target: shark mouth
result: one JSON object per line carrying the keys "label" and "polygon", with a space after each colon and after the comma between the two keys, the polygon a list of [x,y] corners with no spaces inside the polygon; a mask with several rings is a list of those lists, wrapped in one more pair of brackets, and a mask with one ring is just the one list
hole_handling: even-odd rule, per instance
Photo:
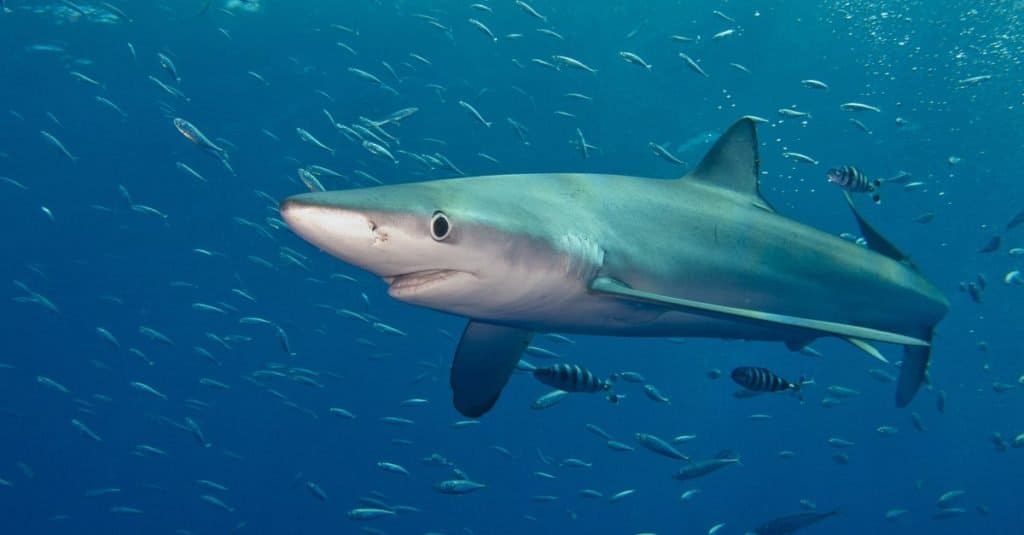
{"label": "shark mouth", "polygon": [[471,275],[467,272],[445,269],[427,270],[391,276],[382,278],[389,284],[388,293],[395,298],[419,294],[459,275]]}

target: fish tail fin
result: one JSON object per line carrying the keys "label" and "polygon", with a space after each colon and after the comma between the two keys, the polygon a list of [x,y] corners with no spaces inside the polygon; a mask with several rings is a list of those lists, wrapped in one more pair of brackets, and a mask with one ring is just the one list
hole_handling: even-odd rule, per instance
{"label": "fish tail fin", "polygon": [[901,408],[907,406],[913,398],[925,380],[930,358],[931,348],[931,341],[933,337],[933,330],[929,329],[926,339],[930,344],[926,346],[918,346],[912,345],[904,346],[904,356],[897,383],[896,400],[896,405]]}
{"label": "fish tail fin", "polygon": [[619,378],[619,373],[612,373],[602,384],[603,389],[606,393],[605,397],[611,404],[617,404],[624,396],[621,395],[613,391],[613,387],[615,383]]}
{"label": "fish tail fin", "polygon": [[814,384],[814,380],[801,375],[797,382],[792,384],[791,388],[802,404],[805,400],[803,392],[803,386],[810,384]]}

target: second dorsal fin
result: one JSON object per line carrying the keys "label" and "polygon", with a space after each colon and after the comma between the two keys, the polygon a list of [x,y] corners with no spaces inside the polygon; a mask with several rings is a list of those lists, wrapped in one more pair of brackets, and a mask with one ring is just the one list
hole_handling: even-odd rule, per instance
{"label": "second dorsal fin", "polygon": [[743,195],[749,196],[754,204],[762,208],[772,211],[770,206],[761,195],[759,188],[759,165],[758,144],[755,123],[752,119],[744,117],[732,125],[726,132],[722,134],[710,150],[706,154],[696,169],[682,178],[693,180],[700,180]]}

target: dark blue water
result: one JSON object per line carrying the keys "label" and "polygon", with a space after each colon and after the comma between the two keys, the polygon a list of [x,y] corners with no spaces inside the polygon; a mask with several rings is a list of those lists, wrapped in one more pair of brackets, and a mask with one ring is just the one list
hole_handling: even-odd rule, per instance
{"label": "dark blue water", "polygon": [[[1002,233],[1004,223],[1024,205],[1019,175],[1021,93],[1019,3],[831,2],[796,7],[790,2],[531,2],[549,23],[532,18],[510,0],[484,2],[493,12],[450,1],[264,2],[256,12],[194,2],[119,2],[130,23],[83,2],[84,17],[62,3],[6,1],[12,12],[0,16],[0,174],[21,183],[0,182],[4,294],[0,363],[0,530],[8,533],[353,533],[365,528],[387,533],[702,533],[724,521],[720,533],[742,533],[773,517],[801,511],[801,499],[840,513],[807,533],[1015,533],[1024,522],[1018,495],[1024,450],[994,446],[994,432],[1009,443],[1023,431],[1021,385],[999,394],[992,383],[1015,385],[1023,372],[1018,320],[1022,288],[1002,281],[1021,262],[1007,251],[1024,243],[1020,229]],[[548,389],[524,373],[514,376],[495,410],[470,427],[456,428],[446,373],[463,320],[395,302],[380,281],[315,250],[278,224],[275,199],[304,191],[295,168],[316,163],[350,176],[357,168],[391,184],[452,176],[400,154],[398,166],[372,156],[332,127],[323,110],[345,125],[410,106],[420,111],[390,131],[410,153],[442,153],[468,175],[558,171],[604,172],[675,178],[696,163],[716,135],[742,114],[760,115],[762,189],[779,212],[834,233],[857,231],[837,191],[823,179],[827,167],[851,164],[878,178],[909,172],[919,188],[885,185],[879,208],[861,198],[865,214],[950,297],[952,308],[936,338],[931,381],[907,410],[892,407],[893,385],[874,380],[866,370],[883,367],[843,342],[819,341],[820,358],[791,353],[779,344],[574,337],[572,345],[539,338],[537,343],[603,376],[624,369],[642,373],[673,401],[657,405],[629,384],[619,405],[581,394],[540,412],[528,405]],[[743,463],[689,483],[671,479],[679,463],[645,451],[615,452],[583,427],[591,422],[635,447],[634,433],[697,436],[679,448],[700,459],[730,448]],[[766,365],[785,377],[814,377],[802,403],[791,395],[735,400],[727,372],[738,365]],[[184,117],[227,148],[235,175],[176,132],[171,118]],[[371,497],[418,509],[363,523],[345,513]],[[488,487],[463,497],[436,493],[433,484],[455,477],[452,466]],[[598,71],[552,70],[529,61],[557,54],[576,57]],[[407,334],[392,337],[335,312],[340,307],[371,315]],[[950,505],[966,510],[954,518],[934,520],[939,495],[958,488],[967,492]],[[287,354],[272,326],[239,324],[241,316],[260,316],[282,326],[294,355]],[[860,392],[831,409],[822,406],[829,384]],[[989,282],[979,305],[957,288],[982,274]],[[648,141],[666,145],[689,166],[675,166],[650,153]],[[300,142],[294,128],[307,129],[337,152],[333,155]],[[173,59],[182,80],[176,84],[159,68],[158,51]],[[370,71],[394,89],[391,93],[348,72],[350,66]],[[621,50],[637,53],[653,66],[649,72],[618,58]],[[471,102],[494,126],[485,129],[457,105]],[[585,160],[575,145],[577,127],[596,148]],[[994,234],[1003,233],[1001,250],[985,255],[976,251]],[[854,115],[838,107],[853,100],[882,109]],[[140,325],[156,329],[174,341],[167,346],[139,333]],[[702,78],[676,56],[684,50],[710,75]],[[500,37],[496,44],[466,21],[480,19]],[[784,159],[784,150],[812,155],[818,166]],[[510,117],[529,128],[526,146],[505,120]],[[55,135],[78,161],[66,158],[39,131]],[[180,89],[189,101],[164,93],[148,76]],[[783,106],[812,113],[808,120],[782,118]],[[380,470],[380,460],[405,466],[409,477]],[[182,426],[188,417],[201,428],[208,447]],[[321,177],[328,189],[353,187],[354,181]],[[828,92],[800,86],[807,77],[828,82]],[[856,442],[842,452],[826,444],[831,436]],[[181,161],[205,176],[205,183],[178,170]],[[149,384],[167,399],[131,387],[133,381]],[[384,424],[387,415],[412,419],[410,426]],[[560,466],[565,458],[583,459],[591,468]],[[197,301],[223,308],[224,314],[192,308]],[[204,502],[201,495],[216,495],[231,511]],[[306,490],[307,481],[324,489],[326,502]],[[97,335],[98,326],[115,335],[119,348]],[[90,76],[101,88],[73,79],[72,70]],[[612,504],[607,497],[630,488],[636,493]],[[83,422],[101,441],[92,440],[71,424]],[[214,480],[229,490],[201,488],[199,479]],[[96,101],[98,95],[116,103],[127,117]],[[353,412],[353,421],[329,413],[331,406]],[[919,413],[927,431],[913,429],[910,413]],[[442,31],[416,15],[429,15],[451,30]],[[200,378],[219,380],[228,390],[205,387]],[[597,500],[578,494],[587,487],[605,494]],[[912,222],[925,211],[936,215],[930,224]],[[896,521],[884,517],[893,508],[909,511]],[[427,398],[425,406],[401,406],[409,398]],[[68,392],[38,382],[39,375],[61,384]],[[876,432],[879,425],[899,428],[891,437]],[[944,414],[935,407],[941,390],[947,396]],[[423,461],[436,453],[450,466]],[[976,86],[959,81],[991,74]],[[139,444],[166,452],[139,454]],[[555,29],[564,41],[535,31]]]}

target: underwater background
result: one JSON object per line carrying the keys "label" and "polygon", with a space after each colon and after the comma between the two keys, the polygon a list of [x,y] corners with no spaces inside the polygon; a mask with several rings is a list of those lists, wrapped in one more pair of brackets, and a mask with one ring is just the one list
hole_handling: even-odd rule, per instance
{"label": "underwater background", "polygon": [[[1020,533],[1024,522],[1019,490],[1024,461],[1024,374],[1019,312],[1024,229],[1006,225],[1024,206],[1020,172],[1024,2],[712,1],[370,1],[6,1],[0,22],[0,208],[2,216],[0,402],[0,527],[4,533],[227,533],[744,533],[773,518],[812,510],[840,513],[805,529],[806,533]],[[864,216],[907,253],[953,304],[936,337],[929,384],[906,410],[892,404],[896,370],[835,339],[817,341],[815,357],[774,344],[705,340],[537,337],[533,344],[603,376],[633,370],[672,401],[655,403],[635,383],[615,385],[626,398],[613,405],[598,395],[574,394],[549,409],[531,409],[532,401],[551,389],[517,372],[493,412],[469,424],[451,407],[447,367],[465,320],[396,302],[378,279],[316,250],[289,232],[278,217],[277,201],[308,189],[295,170],[317,164],[324,188],[338,189],[470,175],[579,171],[675,178],[687,173],[727,126],[743,115],[760,116],[761,189],[780,214],[836,234],[858,232],[837,187],[824,179],[827,168],[852,164],[871,177],[886,178],[879,205],[858,198]],[[649,452],[634,440],[635,433],[656,434],[696,459],[731,450],[742,462],[692,481],[671,478],[682,462]],[[728,371],[742,365],[767,367],[789,379],[814,378],[801,394],[736,399]],[[397,163],[372,155],[339,125],[367,125],[411,106],[416,113],[383,126]],[[177,116],[197,127],[225,153],[203,151],[174,128]],[[464,496],[440,493],[434,484],[464,477],[487,486]],[[588,423],[636,450],[616,451]],[[379,510],[378,519],[349,518],[359,507]],[[297,127],[309,132],[332,152],[299,139]],[[554,60],[555,54],[575,58],[595,73]],[[683,165],[655,155],[649,143],[661,145]],[[880,111],[845,111],[847,102],[867,103]],[[651,68],[622,60],[623,50],[641,57]],[[483,125],[458,102],[469,102],[491,126]],[[408,474],[380,468],[381,461],[403,466]],[[557,360],[526,354],[537,367]],[[783,156],[800,152],[817,164]]]}

